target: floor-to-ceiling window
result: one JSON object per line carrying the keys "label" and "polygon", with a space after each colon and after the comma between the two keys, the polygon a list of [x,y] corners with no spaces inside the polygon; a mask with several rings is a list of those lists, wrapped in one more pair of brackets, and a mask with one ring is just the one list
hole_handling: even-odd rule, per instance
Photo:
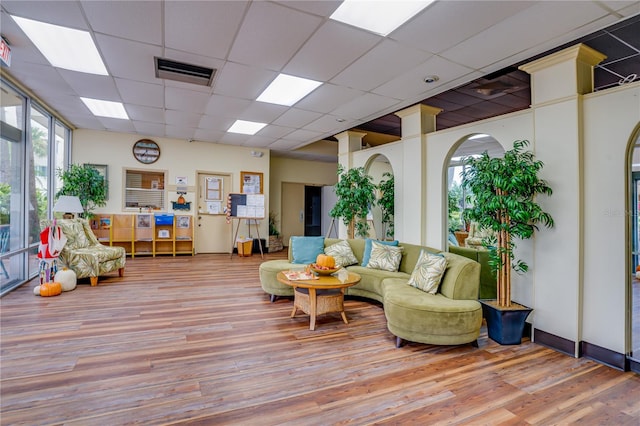
{"label": "floor-to-ceiling window", "polygon": [[65,167],[71,134],[69,128],[58,121],[44,108],[40,106],[7,81],[0,80],[0,189],[0,294],[3,294],[37,275],[39,265],[37,254],[40,233],[49,218],[54,196],[59,184],[55,170]]}

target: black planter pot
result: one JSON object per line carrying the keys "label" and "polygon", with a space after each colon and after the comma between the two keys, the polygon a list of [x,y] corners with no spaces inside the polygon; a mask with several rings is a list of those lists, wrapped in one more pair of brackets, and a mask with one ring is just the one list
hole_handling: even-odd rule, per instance
{"label": "black planter pot", "polygon": [[483,311],[483,315],[487,323],[488,337],[502,345],[516,345],[521,343],[526,319],[532,310],[531,308],[523,307],[520,309],[513,309],[505,310],[488,303],[485,303],[489,301],[480,300]]}

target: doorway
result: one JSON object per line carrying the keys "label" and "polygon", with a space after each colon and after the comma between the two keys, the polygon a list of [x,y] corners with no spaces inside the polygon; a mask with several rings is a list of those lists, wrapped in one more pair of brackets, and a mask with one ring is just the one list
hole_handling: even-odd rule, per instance
{"label": "doorway", "polygon": [[226,203],[232,183],[230,174],[198,172],[197,176],[198,187],[197,214],[195,222],[195,253],[231,253],[233,249],[232,234],[232,226],[226,222]]}
{"label": "doorway", "polygon": [[629,320],[630,330],[628,330],[629,346],[629,351],[627,355],[631,371],[640,372],[640,283],[639,274],[636,272],[640,263],[640,225],[639,221],[640,207],[640,136],[637,136],[631,152],[631,178],[630,187],[631,197],[629,201],[630,213],[629,217],[630,221],[628,229],[631,234],[629,235],[631,253],[630,265],[632,273],[629,279],[628,295],[629,299]]}
{"label": "doorway", "polygon": [[304,236],[320,236],[322,232],[322,188],[318,186],[305,186],[305,219]]}

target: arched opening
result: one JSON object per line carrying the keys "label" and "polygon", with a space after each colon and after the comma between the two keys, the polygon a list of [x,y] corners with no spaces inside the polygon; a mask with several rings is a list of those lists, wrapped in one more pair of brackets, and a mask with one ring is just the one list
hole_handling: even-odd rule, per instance
{"label": "arched opening", "polygon": [[504,149],[496,139],[487,134],[473,134],[463,139],[454,147],[451,154],[448,158],[447,175],[447,185],[446,192],[447,196],[446,211],[445,217],[447,221],[446,226],[448,233],[448,240],[450,244],[464,246],[469,233],[471,224],[465,221],[463,214],[464,210],[467,206],[467,201],[468,195],[462,187],[462,183],[461,174],[464,169],[464,159],[469,156],[479,155],[486,151],[492,157],[501,157],[504,153]]}
{"label": "arched opening", "polygon": [[637,127],[629,151],[629,193],[627,210],[627,226],[629,237],[627,246],[629,253],[628,258],[630,274],[628,274],[628,311],[629,315],[627,336],[629,342],[627,358],[629,359],[630,369],[640,373],[640,223],[639,219],[640,209],[640,126]]}
{"label": "arched opening", "polygon": [[377,154],[368,160],[365,169],[368,175],[372,177],[372,181],[378,189],[376,192],[376,203],[371,209],[370,216],[366,219],[370,221],[369,237],[379,239],[393,239],[394,235],[394,199],[395,193],[393,169],[388,158],[381,154]]}

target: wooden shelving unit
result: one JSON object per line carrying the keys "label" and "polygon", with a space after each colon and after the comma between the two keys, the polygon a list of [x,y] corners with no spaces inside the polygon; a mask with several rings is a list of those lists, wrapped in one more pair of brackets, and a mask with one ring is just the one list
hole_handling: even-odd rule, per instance
{"label": "wooden shelving unit", "polygon": [[154,256],[159,255],[194,254],[194,220],[192,215],[183,215],[141,213],[137,214],[97,214],[90,221],[91,229],[102,244],[110,246],[119,246],[125,248],[127,255],[134,257],[138,255],[149,255]]}

